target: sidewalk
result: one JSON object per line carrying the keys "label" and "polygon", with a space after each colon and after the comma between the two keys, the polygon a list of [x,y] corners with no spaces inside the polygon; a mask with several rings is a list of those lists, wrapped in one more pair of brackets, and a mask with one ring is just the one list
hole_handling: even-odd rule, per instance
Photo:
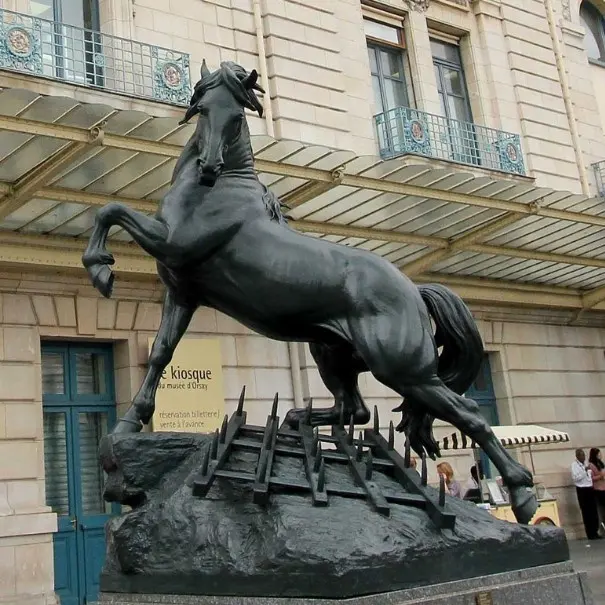
{"label": "sidewalk", "polygon": [[574,567],[578,571],[585,571],[588,573],[589,581],[595,601],[595,605],[605,605],[605,539],[596,541],[580,540],[569,541],[570,552]]}

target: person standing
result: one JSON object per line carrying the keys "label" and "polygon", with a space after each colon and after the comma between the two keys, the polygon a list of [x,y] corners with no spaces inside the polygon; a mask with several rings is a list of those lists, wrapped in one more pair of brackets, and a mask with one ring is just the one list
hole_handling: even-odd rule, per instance
{"label": "person standing", "polygon": [[599,525],[598,513],[593,484],[592,472],[586,462],[585,452],[581,449],[576,449],[576,458],[571,466],[571,472],[572,480],[576,488],[577,497],[587,538],[591,540],[599,539],[598,531]]}
{"label": "person standing", "polygon": [[605,465],[602,460],[602,456],[599,449],[594,447],[590,449],[588,463],[589,461],[589,467],[592,472],[594,495],[596,500],[597,508],[600,520],[600,527],[603,535],[605,531]]}

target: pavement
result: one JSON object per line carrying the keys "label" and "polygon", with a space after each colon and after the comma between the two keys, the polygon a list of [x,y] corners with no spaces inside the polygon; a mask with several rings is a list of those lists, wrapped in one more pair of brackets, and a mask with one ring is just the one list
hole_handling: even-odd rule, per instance
{"label": "pavement", "polygon": [[571,557],[576,571],[586,571],[588,575],[588,579],[596,605],[605,605],[605,539],[592,541],[584,540],[574,540],[569,542]]}

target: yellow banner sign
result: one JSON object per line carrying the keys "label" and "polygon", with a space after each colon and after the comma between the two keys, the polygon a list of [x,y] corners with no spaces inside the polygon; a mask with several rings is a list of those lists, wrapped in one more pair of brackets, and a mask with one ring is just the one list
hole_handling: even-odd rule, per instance
{"label": "yellow banner sign", "polygon": [[[223,379],[220,340],[211,339],[183,338],[177,347],[172,360],[164,372],[159,384],[156,396],[156,406],[152,425],[154,431],[208,433],[220,428],[224,414],[224,402]],[[149,338],[149,351],[155,339]]]}

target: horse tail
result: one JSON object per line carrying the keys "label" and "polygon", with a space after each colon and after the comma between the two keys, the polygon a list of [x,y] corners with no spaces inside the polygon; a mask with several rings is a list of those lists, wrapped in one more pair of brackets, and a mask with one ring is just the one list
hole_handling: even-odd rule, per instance
{"label": "horse tail", "polygon": [[[473,383],[480,369],[484,354],[484,347],[476,324],[469,309],[460,297],[447,288],[437,284],[418,285],[421,297],[436,325],[435,340],[437,347],[443,347],[438,360],[438,375],[446,386],[459,395],[463,395]],[[393,410],[402,412],[402,418],[396,430],[406,433],[411,446],[420,456],[425,451],[432,459],[439,455],[439,446],[433,435],[433,427],[434,417],[427,413],[422,407],[404,399],[401,405]]]}
{"label": "horse tail", "polygon": [[438,375],[447,387],[459,395],[463,395],[477,377],[484,355],[484,349],[481,337],[473,317],[469,309],[460,297],[446,287],[436,284],[418,285],[421,296],[428,310],[436,325],[435,340],[437,347],[443,347],[438,363]]}

